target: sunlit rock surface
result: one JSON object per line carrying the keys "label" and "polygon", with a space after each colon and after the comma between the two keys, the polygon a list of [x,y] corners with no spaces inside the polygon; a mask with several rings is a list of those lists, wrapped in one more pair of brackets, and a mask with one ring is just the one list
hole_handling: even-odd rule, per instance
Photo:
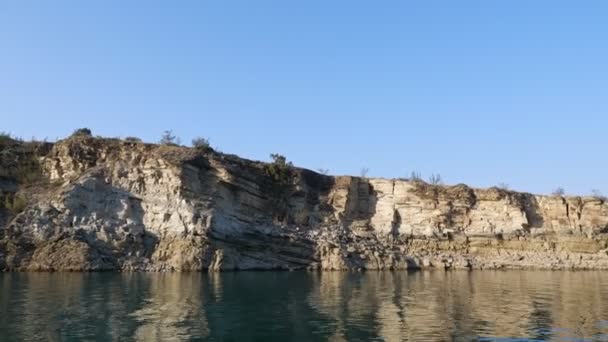
{"label": "sunlit rock surface", "polygon": [[[158,271],[273,269],[318,269],[331,270],[437,268],[491,268],[608,269],[608,205],[603,198],[542,196],[496,189],[474,189],[464,185],[444,186],[415,181],[325,176],[306,169],[291,168],[286,182],[278,184],[269,172],[267,164],[218,153],[210,149],[194,149],[88,137],[73,137],[48,146],[37,158],[44,181],[26,185],[0,176],[0,195],[27,197],[27,205],[19,213],[0,207],[0,269],[43,271],[145,270]],[[0,168],[18,167],[0,159]]]}

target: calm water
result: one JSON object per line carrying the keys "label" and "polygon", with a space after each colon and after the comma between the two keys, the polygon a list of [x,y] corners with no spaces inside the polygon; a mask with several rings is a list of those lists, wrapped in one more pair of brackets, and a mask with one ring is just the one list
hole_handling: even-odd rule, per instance
{"label": "calm water", "polygon": [[0,274],[0,341],[80,341],[85,340],[108,341],[172,341],[195,340],[228,341],[490,341],[548,340],[563,341],[608,341],[608,273],[593,272],[493,271],[463,272],[435,272],[408,273],[373,272],[359,273],[251,272],[216,274],[121,274],[117,273],[73,274],[22,273]]}

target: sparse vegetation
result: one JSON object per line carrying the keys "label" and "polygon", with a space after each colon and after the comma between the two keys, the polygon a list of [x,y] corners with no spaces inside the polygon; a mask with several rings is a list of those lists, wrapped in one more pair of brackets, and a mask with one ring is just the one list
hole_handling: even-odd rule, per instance
{"label": "sparse vegetation", "polygon": [[73,132],[71,136],[74,137],[84,136],[88,137],[92,136],[92,132],[91,129],[87,128],[78,128]]}
{"label": "sparse vegetation", "polygon": [[433,185],[438,185],[442,184],[442,179],[440,174],[431,174],[431,176],[429,178],[429,183]]}
{"label": "sparse vegetation", "polygon": [[423,181],[413,182],[414,186],[413,191],[422,198],[434,201],[439,204],[440,198],[449,201],[463,201],[471,205],[475,204],[476,198],[473,189],[463,184],[449,186],[430,184]]}
{"label": "sparse vegetation", "polygon": [[271,177],[275,182],[279,184],[287,184],[291,177],[291,169],[294,165],[290,162],[287,162],[286,157],[282,155],[274,153],[270,155],[272,162],[266,165],[265,171],[267,175]]}
{"label": "sparse vegetation", "polygon": [[42,179],[42,170],[40,166],[38,158],[44,143],[36,142],[25,142],[15,139],[5,132],[0,135],[0,178],[11,179],[23,185],[31,185],[36,183]]}
{"label": "sparse vegetation", "polygon": [[273,161],[270,163],[265,165],[264,170],[267,176],[269,176],[272,180],[272,186],[271,188],[274,193],[273,200],[273,209],[277,214],[279,221],[285,219],[289,196],[291,192],[291,188],[293,179],[293,174],[292,170],[293,164],[287,161],[286,157],[280,154],[271,154],[270,156]]}
{"label": "sparse vegetation", "polygon": [[499,189],[507,191],[511,189],[510,188],[509,184],[502,182],[498,184],[497,187]]}
{"label": "sparse vegetation", "polygon": [[557,187],[552,193],[552,195],[557,196],[563,197],[565,195],[565,191],[563,187]]}
{"label": "sparse vegetation", "polygon": [[422,178],[420,172],[416,171],[412,171],[410,175],[409,181],[410,180],[415,182],[422,181]]}
{"label": "sparse vegetation", "polygon": [[177,136],[173,135],[173,134],[172,130],[166,130],[161,137],[159,143],[163,145],[178,145],[182,142],[181,141]]}
{"label": "sparse vegetation", "polygon": [[327,175],[329,174],[330,170],[325,168],[318,168],[317,170],[320,174]]}
{"label": "sparse vegetation", "polygon": [[137,137],[131,136],[129,136],[125,138],[125,141],[135,143],[141,143],[142,141],[143,140]]}
{"label": "sparse vegetation", "polygon": [[203,137],[197,137],[193,139],[192,140],[192,145],[194,148],[201,149],[205,150],[210,148],[210,143],[208,139]]}
{"label": "sparse vegetation", "polygon": [[605,201],[607,200],[606,196],[604,196],[602,192],[598,189],[592,189],[591,191],[592,197],[593,197],[600,200]]}
{"label": "sparse vegetation", "polygon": [[13,138],[11,137],[10,133],[4,132],[0,132],[0,148],[1,148],[13,142]]}

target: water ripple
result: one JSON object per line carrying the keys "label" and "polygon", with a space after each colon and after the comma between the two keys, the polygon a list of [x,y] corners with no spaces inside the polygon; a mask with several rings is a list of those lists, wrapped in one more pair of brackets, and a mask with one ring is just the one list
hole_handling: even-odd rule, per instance
{"label": "water ripple", "polygon": [[608,341],[608,275],[601,272],[493,271],[466,272],[372,272],[360,273],[250,272],[219,274],[106,274],[18,273],[0,274],[0,341],[202,341],[482,341]]}

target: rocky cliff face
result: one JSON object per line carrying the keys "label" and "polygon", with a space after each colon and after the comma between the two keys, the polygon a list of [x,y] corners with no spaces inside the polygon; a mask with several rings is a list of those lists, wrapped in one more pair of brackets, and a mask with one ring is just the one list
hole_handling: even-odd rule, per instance
{"label": "rocky cliff face", "polygon": [[[497,189],[473,189],[464,185],[441,186],[415,181],[324,176],[308,170],[250,161],[204,149],[164,146],[89,137],[75,137],[50,145],[38,146],[31,155],[18,151],[24,143],[4,144],[0,160],[0,199],[5,198],[4,206],[0,206],[0,270],[174,270],[311,269],[340,270],[353,269],[464,268],[608,268],[608,205],[602,198],[540,196]],[[34,161],[41,179],[26,182],[18,176],[25,160]],[[26,199],[24,206],[6,205],[10,200]]]}

